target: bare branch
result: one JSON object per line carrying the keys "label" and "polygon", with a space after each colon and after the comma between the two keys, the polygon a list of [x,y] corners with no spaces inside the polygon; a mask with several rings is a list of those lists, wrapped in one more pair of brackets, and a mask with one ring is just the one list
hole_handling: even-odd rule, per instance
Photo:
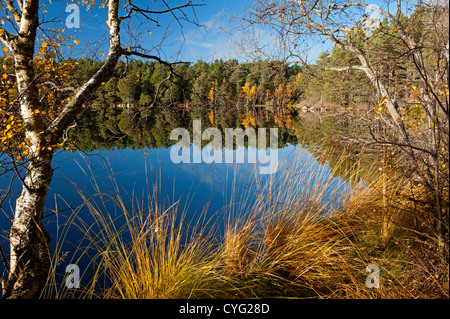
{"label": "bare branch", "polygon": [[[53,87],[53,89],[56,89],[60,92],[70,91],[74,93],[76,93],[77,89],[74,87],[66,87],[68,86],[62,87],[51,81],[47,81],[43,83],[42,82],[41,86],[49,85]],[[51,91],[51,89],[49,89],[45,91],[40,99],[40,102],[42,102],[49,91]]]}
{"label": "bare branch", "polygon": [[434,155],[436,154],[426,149],[413,145],[409,143],[404,143],[388,141],[384,140],[384,141],[377,139],[373,133],[373,132],[370,125],[369,127],[369,131],[372,137],[375,141],[377,143],[381,145],[392,145],[404,148],[406,147],[407,148],[419,151],[425,153],[426,153],[432,156],[436,156]]}
{"label": "bare branch", "polygon": [[359,65],[356,65],[352,66],[338,67],[334,67],[320,68],[315,70],[326,71],[334,71],[341,72],[345,71],[354,70],[367,71],[368,69],[368,67],[363,66]]}
{"label": "bare branch", "polygon": [[159,15],[167,13],[172,13],[177,10],[181,11],[186,8],[191,7],[196,7],[203,6],[203,4],[194,4],[193,5],[192,0],[188,0],[188,2],[182,5],[175,7],[169,7],[165,1],[163,1],[167,8],[166,10],[153,10],[143,9],[139,7],[132,4],[131,0],[129,0],[127,4],[131,7],[131,11],[135,11],[141,13],[151,14],[155,15]]}
{"label": "bare branch", "polygon": [[160,63],[161,64],[168,66],[170,68],[171,72],[175,74],[173,67],[174,65],[187,63],[189,62],[175,62],[171,63],[164,60],[157,56],[143,53],[133,50],[130,48],[124,48],[126,49],[122,49],[122,55],[129,56],[136,56],[148,59],[154,60]]}

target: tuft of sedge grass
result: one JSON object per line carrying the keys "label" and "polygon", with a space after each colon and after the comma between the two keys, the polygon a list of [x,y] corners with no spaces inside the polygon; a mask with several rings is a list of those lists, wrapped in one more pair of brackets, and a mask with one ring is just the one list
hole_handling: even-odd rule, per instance
{"label": "tuft of sedge grass", "polygon": [[[85,202],[101,232],[92,234],[93,225],[85,225],[91,247],[96,251],[97,274],[104,273],[109,281],[108,289],[101,294],[102,298],[188,298],[227,297],[366,298],[436,298],[448,296],[448,242],[437,243],[431,231],[433,221],[425,207],[416,204],[427,197],[407,177],[395,172],[380,171],[376,165],[369,169],[362,169],[361,160],[349,164],[346,153],[341,150],[329,173],[308,161],[287,161],[281,171],[263,184],[255,178],[255,187],[242,193],[230,203],[230,212],[235,218],[229,219],[222,241],[216,243],[212,241],[213,234],[202,228],[190,228],[179,219],[177,205],[164,209],[155,201],[145,209],[137,206],[129,213],[117,188],[115,194],[110,196],[123,222],[119,223],[88,197]],[[365,284],[367,276],[366,266],[373,263],[381,269],[381,289],[368,289]],[[316,156],[321,163],[326,163],[327,151]],[[344,173],[346,180],[335,181]]]}
{"label": "tuft of sedge grass", "polygon": [[129,221],[128,232],[131,241],[127,245],[122,239],[118,239],[103,252],[103,264],[111,281],[111,288],[104,297],[109,298],[142,299],[166,298],[196,298],[208,295],[211,284],[214,279],[214,261],[209,259],[211,247],[209,241],[198,234],[186,239],[184,230],[176,227],[174,215],[169,211],[165,211],[156,217],[148,217],[142,222]]}
{"label": "tuft of sedge grass", "polygon": [[[343,218],[338,198],[335,205],[329,205],[330,197],[329,188],[335,180],[332,175],[327,176],[325,171],[312,167],[307,161],[298,167],[288,167],[284,172],[263,185],[261,194],[251,206],[244,208],[250,212],[242,212],[242,217],[228,225],[222,247],[223,270],[235,287],[241,287],[240,292],[249,297],[285,296],[304,297],[321,297],[331,294],[339,285],[355,279],[351,274],[363,272],[368,262],[361,256],[352,240],[357,229],[349,227],[348,218]],[[309,174],[300,173],[305,171]]]}
{"label": "tuft of sedge grass", "polygon": [[255,257],[255,252],[254,241],[251,223],[246,222],[244,225],[237,224],[232,227],[228,227],[225,232],[223,247],[223,270],[225,274],[233,276],[241,276],[250,270],[252,261]]}
{"label": "tuft of sedge grass", "polygon": [[[236,286],[240,286],[247,291],[248,296],[267,297],[279,296],[292,297],[324,297],[331,294],[341,285],[349,281],[356,281],[356,275],[364,271],[367,261],[358,254],[358,250],[338,222],[325,219],[320,220],[312,218],[313,212],[309,213],[304,212],[303,218],[299,218],[302,213],[285,210],[265,217],[256,224],[252,222],[255,227],[251,237],[249,233],[235,232],[225,237],[223,256],[226,271],[228,276],[234,277]],[[240,247],[237,251],[242,253],[232,255],[229,251],[236,252],[236,247]]]}
{"label": "tuft of sedge grass", "polygon": [[[170,299],[207,297],[214,293],[214,288],[216,261],[212,256],[213,246],[211,238],[195,225],[191,227],[184,223],[183,214],[179,215],[177,202],[168,208],[162,208],[156,199],[150,197],[148,208],[136,207],[130,212],[127,208],[118,190],[114,198],[115,204],[118,209],[122,222],[118,223],[111,219],[109,215],[97,210],[94,214],[102,230],[101,235],[95,234],[90,241],[95,242],[97,254],[97,262],[108,283],[108,289],[103,292],[102,298],[145,299]],[[116,224],[123,224],[120,228],[116,228]]]}
{"label": "tuft of sedge grass", "polygon": [[[190,226],[184,223],[183,213],[178,212],[178,203],[164,209],[157,200],[158,190],[154,186],[152,193],[148,192],[147,204],[138,201],[136,196],[132,194],[132,205],[126,205],[124,193],[120,191],[114,177],[111,172],[109,176],[112,188],[110,193],[101,192],[98,184],[94,177],[93,187],[97,192],[93,195],[87,194],[74,184],[83,203],[73,210],[62,229],[48,283],[45,296],[55,298],[112,298],[139,299],[168,298],[191,298],[208,297],[218,294],[215,290],[217,260],[214,259],[212,233],[207,234],[197,225]],[[63,282],[57,279],[57,266],[64,254],[62,246],[69,230],[72,226],[79,228],[84,235],[75,249],[71,263],[77,264],[83,256],[90,260],[81,276],[82,287],[76,291],[68,289]],[[89,211],[89,219],[79,217],[81,209]],[[199,217],[199,222],[209,223]]]}

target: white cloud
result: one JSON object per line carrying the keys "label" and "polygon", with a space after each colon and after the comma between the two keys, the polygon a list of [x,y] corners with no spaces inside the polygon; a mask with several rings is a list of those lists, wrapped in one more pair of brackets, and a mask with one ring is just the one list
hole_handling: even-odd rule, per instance
{"label": "white cloud", "polygon": [[[220,12],[210,16],[208,20],[200,22],[201,27],[195,28],[190,30],[185,33],[183,39],[182,60],[185,61],[195,62],[199,60],[210,62],[216,59],[221,59],[225,60],[236,59],[243,61],[254,59],[263,58],[287,59],[290,62],[295,61],[295,57],[290,57],[289,54],[292,49],[292,39],[282,39],[270,29],[260,25],[255,25],[244,30],[238,28],[230,32],[225,31],[234,27],[228,24],[228,19]],[[293,50],[307,63],[311,63],[316,60],[320,53],[332,47],[329,41],[318,41],[322,39],[305,39],[298,43],[298,48]]]}
{"label": "white cloud", "polygon": [[198,60],[211,61],[215,59],[228,59],[233,58],[234,54],[230,51],[231,45],[230,35],[223,30],[222,26],[225,26],[224,18],[221,12],[213,15],[206,21],[200,23],[201,27],[191,30],[184,35],[183,58],[184,60],[188,60],[194,62]]}

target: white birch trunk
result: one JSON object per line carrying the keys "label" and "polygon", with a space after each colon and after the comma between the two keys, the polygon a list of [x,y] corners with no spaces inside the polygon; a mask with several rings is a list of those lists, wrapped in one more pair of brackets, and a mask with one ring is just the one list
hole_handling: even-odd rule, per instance
{"label": "white birch trunk", "polygon": [[80,88],[75,96],[66,106],[61,114],[50,125],[46,125],[41,118],[32,115],[33,110],[38,109],[40,105],[37,90],[33,65],[33,59],[38,21],[39,0],[24,0],[22,8],[22,15],[20,19],[20,31],[16,36],[7,38],[8,44],[14,55],[18,89],[20,96],[20,112],[25,125],[25,135],[32,144],[30,151],[31,158],[23,182],[22,192],[16,203],[14,218],[10,233],[10,264],[8,278],[2,283],[3,293],[2,298],[18,299],[23,298],[39,298],[46,283],[50,266],[49,235],[43,225],[43,212],[46,199],[53,172],[51,165],[54,149],[50,146],[55,144],[67,128],[82,111],[82,106],[87,96],[94,92],[101,83],[108,80],[122,52],[120,45],[120,23],[118,15],[118,0],[108,0],[108,19],[107,23],[110,30],[110,48],[108,56],[104,64],[94,76]]}
{"label": "white birch trunk", "polygon": [[50,257],[49,246],[50,238],[43,225],[43,211],[49,185],[51,181],[53,171],[51,165],[52,153],[47,153],[30,162],[24,182],[22,193],[16,202],[16,206],[13,224],[10,231],[10,269],[8,279],[4,284],[3,289],[3,298],[35,298],[39,296],[46,282],[50,265]]}

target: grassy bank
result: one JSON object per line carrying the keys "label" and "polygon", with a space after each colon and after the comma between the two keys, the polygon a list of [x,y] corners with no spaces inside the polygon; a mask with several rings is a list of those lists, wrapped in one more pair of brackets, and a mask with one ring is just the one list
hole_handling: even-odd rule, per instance
{"label": "grassy bank", "polygon": [[[384,165],[385,161],[374,161],[370,167],[362,168],[363,154],[356,160],[342,149],[329,149],[316,155],[319,163],[326,163],[333,155],[332,176],[345,176],[345,185],[350,185],[342,202],[328,199],[343,196],[338,190],[330,193],[328,187],[336,179],[324,176],[322,171],[316,171],[306,163],[295,166],[289,166],[268,183],[235,197],[230,205],[230,217],[223,233],[218,231],[219,225],[209,224],[203,220],[196,225],[184,223],[183,214],[176,203],[169,207],[162,207],[149,195],[149,204],[145,207],[135,205],[130,211],[116,186],[116,194],[96,195],[114,202],[125,223],[119,227],[101,204],[84,195],[85,205],[95,218],[95,225],[80,225],[86,235],[85,244],[79,247],[88,256],[88,250],[95,270],[83,288],[78,290],[76,297],[93,298],[254,298],[277,297],[312,298],[448,298],[448,239],[439,242],[433,231],[433,220],[428,210],[426,189],[413,183],[395,166]],[[367,265],[376,265],[380,270],[380,288],[367,288]],[[47,290],[54,289],[58,298],[74,297],[73,292],[62,287],[56,288],[56,280],[52,276]],[[317,180],[326,181],[319,185]]]}

